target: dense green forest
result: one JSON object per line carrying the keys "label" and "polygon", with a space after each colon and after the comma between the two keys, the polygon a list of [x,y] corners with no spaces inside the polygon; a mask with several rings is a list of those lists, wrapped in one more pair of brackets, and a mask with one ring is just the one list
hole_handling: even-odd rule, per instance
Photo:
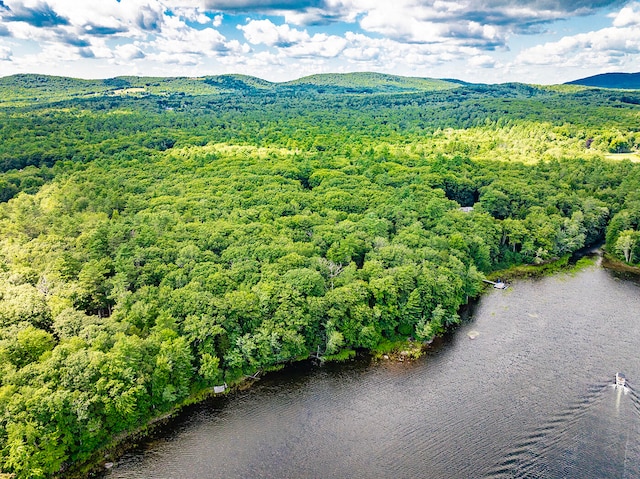
{"label": "dense green forest", "polygon": [[246,376],[318,353],[329,359],[357,349],[374,349],[382,342],[411,338],[426,342],[458,322],[458,309],[481,291],[484,275],[513,265],[545,262],[605,241],[607,252],[630,264],[640,264],[640,164],[635,163],[640,140],[640,92],[590,89],[572,86],[540,87],[519,84],[473,85],[460,82],[357,74],[316,76],[280,85],[244,76],[163,79],[130,77],[96,81],[22,75],[0,79],[0,471],[21,478],[59,477],[72,470],[110,442],[215,385],[237,383]]}

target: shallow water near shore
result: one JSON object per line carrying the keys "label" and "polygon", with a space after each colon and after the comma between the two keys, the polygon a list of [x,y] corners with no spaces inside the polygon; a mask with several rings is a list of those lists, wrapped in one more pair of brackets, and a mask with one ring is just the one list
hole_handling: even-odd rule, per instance
{"label": "shallow water near shore", "polygon": [[[640,286],[636,279],[594,266],[574,274],[518,281],[503,291],[494,290],[483,296],[460,327],[436,345],[421,359],[411,362],[357,360],[346,364],[318,366],[302,363],[270,375],[247,390],[191,407],[161,430],[157,436],[125,454],[104,477],[109,479],[142,478],[427,478],[483,477],[488,478],[640,478]],[[627,390],[613,388],[614,375],[623,371],[629,383]]]}

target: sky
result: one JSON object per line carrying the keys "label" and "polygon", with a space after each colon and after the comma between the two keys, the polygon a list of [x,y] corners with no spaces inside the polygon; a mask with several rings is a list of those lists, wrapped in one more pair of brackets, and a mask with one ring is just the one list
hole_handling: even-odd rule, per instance
{"label": "sky", "polygon": [[229,73],[248,74],[272,81],[285,81],[316,73],[371,71],[409,76],[459,79],[471,82],[497,83],[513,81],[551,85],[604,72],[640,72],[640,1],[598,0],[167,0],[0,0],[0,77],[22,72],[89,78],[107,78],[123,75],[196,77]]}

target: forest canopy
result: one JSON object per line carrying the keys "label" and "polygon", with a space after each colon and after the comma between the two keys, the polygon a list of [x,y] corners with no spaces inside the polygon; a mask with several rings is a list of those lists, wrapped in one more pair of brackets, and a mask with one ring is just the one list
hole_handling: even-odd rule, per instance
{"label": "forest canopy", "polygon": [[24,479],[63,476],[120,434],[127,433],[205,390],[318,353],[328,359],[347,350],[371,349],[383,341],[411,338],[426,342],[457,322],[459,308],[481,291],[483,275],[512,265],[546,262],[604,242],[609,253],[630,264],[640,264],[639,92],[510,84],[490,86],[362,74],[312,77],[280,85],[242,76],[163,79],[122,78],[96,81],[30,76],[0,78],[0,186],[0,470]]}

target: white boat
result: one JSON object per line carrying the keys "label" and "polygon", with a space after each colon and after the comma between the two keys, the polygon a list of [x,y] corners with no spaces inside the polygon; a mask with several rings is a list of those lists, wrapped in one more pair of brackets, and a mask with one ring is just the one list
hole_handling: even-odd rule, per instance
{"label": "white boat", "polygon": [[499,289],[505,289],[507,288],[507,284],[501,280],[500,279],[496,282],[485,279],[483,279],[483,282],[493,285],[494,288]]}
{"label": "white boat", "polygon": [[621,387],[619,388],[624,388],[626,384],[626,380],[624,375],[623,374],[618,372],[615,377],[615,384],[616,388]]}

